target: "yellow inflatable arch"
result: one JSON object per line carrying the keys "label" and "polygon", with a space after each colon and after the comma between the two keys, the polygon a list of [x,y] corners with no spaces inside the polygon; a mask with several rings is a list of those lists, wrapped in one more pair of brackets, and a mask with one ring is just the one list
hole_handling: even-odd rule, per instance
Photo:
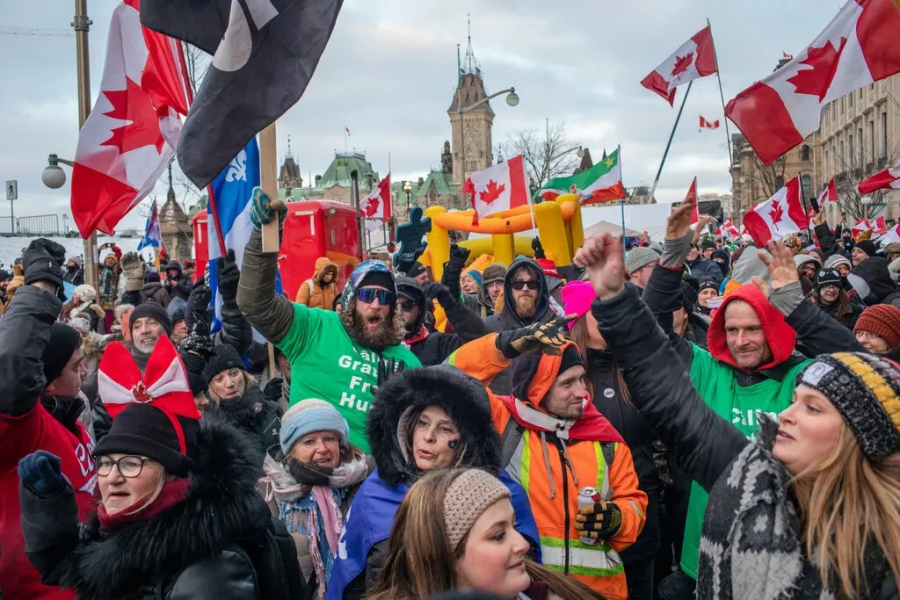
{"label": "yellow inflatable arch", "polygon": [[[426,253],[418,260],[427,266],[431,266],[434,279],[440,282],[444,264],[449,258],[449,229],[492,235],[491,237],[461,242],[460,245],[469,249],[473,260],[482,255],[492,255],[495,261],[508,266],[517,255],[533,255],[530,237],[514,235],[532,229],[532,221],[528,205],[519,207],[480,219],[477,225],[471,224],[475,212],[471,210],[450,213],[442,206],[433,206],[425,210],[425,215],[431,218],[432,227],[426,238],[428,243]],[[535,222],[542,245],[548,257],[554,260],[558,267],[571,265],[576,250],[583,244],[583,226],[579,201],[575,194],[559,195],[556,200],[533,205]]]}

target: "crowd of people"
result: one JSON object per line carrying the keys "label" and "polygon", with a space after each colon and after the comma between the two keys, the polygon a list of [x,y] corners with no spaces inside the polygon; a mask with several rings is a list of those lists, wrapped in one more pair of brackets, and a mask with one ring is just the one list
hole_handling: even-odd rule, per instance
{"label": "crowd of people", "polygon": [[623,252],[622,240],[606,235],[585,240],[572,265],[558,268],[535,239],[533,255],[502,266],[454,244],[442,270],[418,262],[401,274],[377,259],[357,263],[342,287],[343,266],[323,256],[292,300],[276,292],[278,254],[263,251],[262,228],[280,217],[263,196],[251,206],[252,233],[239,270],[233,251],[216,260],[216,290],[205,276],[170,260],[158,271],[134,254],[111,250],[98,267],[98,288],[86,284],[81,261],[47,238],[31,241],[14,273],[0,272],[0,436],[7,450],[0,473],[0,593],[5,600],[155,598],[305,600],[458,598],[547,599],[887,599],[900,597],[900,328],[900,244],[879,245],[832,230],[818,213],[813,231],[758,247],[751,241],[704,237],[705,220],[691,229],[691,200],[672,211],[664,241],[643,240]]}

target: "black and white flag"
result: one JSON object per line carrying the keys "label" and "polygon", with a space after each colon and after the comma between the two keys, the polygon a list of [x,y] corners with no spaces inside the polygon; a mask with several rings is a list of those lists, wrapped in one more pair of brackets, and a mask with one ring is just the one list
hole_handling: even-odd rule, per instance
{"label": "black and white flag", "polygon": [[335,25],[344,0],[140,0],[141,21],[147,27],[187,42],[214,56],[182,129],[177,154],[182,171],[201,189],[214,179],[255,135],[283,114],[300,99],[313,75]]}

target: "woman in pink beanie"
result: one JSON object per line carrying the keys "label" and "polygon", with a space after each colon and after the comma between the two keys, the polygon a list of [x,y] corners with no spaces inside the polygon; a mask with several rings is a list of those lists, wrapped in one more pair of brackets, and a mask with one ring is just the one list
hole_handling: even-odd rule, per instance
{"label": "woman in pink beanie", "polygon": [[660,546],[660,531],[658,517],[658,505],[661,489],[661,482],[654,462],[651,444],[652,430],[633,406],[619,366],[608,351],[606,343],[599,331],[597,322],[591,313],[591,304],[597,298],[592,285],[585,281],[572,281],[561,290],[566,315],[576,314],[579,318],[569,323],[570,337],[581,351],[587,370],[587,386],[594,405],[613,425],[625,440],[633,454],[634,464],[639,480],[639,488],[648,495],[647,518],[645,527],[635,543],[620,554],[624,564],[630,598],[652,598],[654,588],[654,565]]}

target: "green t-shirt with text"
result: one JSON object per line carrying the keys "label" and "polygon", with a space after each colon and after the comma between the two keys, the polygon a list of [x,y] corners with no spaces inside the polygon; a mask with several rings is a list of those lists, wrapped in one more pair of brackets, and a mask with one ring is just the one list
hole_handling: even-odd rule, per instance
{"label": "green t-shirt with text", "polygon": [[322,399],[332,404],[348,422],[350,431],[350,442],[369,454],[370,449],[366,434],[367,415],[373,399],[372,388],[376,385],[379,357],[403,362],[406,369],[421,367],[420,362],[404,344],[390,347],[380,353],[360,346],[347,333],[337,313],[293,303],[294,317],[289,331],[277,346],[291,363],[290,406],[309,398]]}

